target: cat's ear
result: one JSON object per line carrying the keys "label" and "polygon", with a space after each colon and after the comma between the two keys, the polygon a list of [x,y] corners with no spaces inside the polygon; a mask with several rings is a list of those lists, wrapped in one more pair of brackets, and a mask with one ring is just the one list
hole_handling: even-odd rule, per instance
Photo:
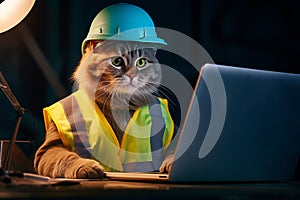
{"label": "cat's ear", "polygon": [[92,49],[96,48],[100,46],[101,46],[101,45],[103,42],[103,40],[90,40],[92,41],[88,41],[87,46],[91,48]]}
{"label": "cat's ear", "polygon": [[155,48],[153,54],[154,52],[154,56],[156,56],[157,50]]}
{"label": "cat's ear", "polygon": [[151,48],[147,49],[148,52],[150,56],[151,56],[155,57],[156,55],[157,49],[153,47],[154,48]]}

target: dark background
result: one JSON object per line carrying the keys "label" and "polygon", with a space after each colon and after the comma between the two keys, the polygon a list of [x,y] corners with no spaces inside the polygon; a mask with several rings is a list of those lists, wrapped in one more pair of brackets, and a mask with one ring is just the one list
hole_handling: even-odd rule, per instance
{"label": "dark background", "polygon": [[[187,35],[203,46],[217,64],[222,64],[284,72],[300,73],[299,56],[300,33],[299,18],[300,1],[296,0],[177,0],[170,1],[136,0],[128,1],[102,0],[37,0],[31,12],[19,25],[4,33],[0,34],[0,67],[15,95],[24,108],[31,110],[32,114],[25,112],[17,139],[27,139],[34,140],[34,148],[38,147],[44,139],[45,132],[42,115],[42,109],[72,92],[72,83],[69,79],[81,56],[81,44],[86,36],[91,22],[98,12],[108,5],[118,2],[126,2],[135,4],[146,10],[152,18],[156,26],[175,30]],[[13,131],[16,115],[13,108],[2,92],[0,98],[0,129],[1,139],[8,139]],[[170,59],[166,53],[159,54],[161,61],[175,67],[186,65],[185,61],[179,58]],[[191,82],[195,81],[196,74],[183,71]],[[42,72],[46,68],[50,68],[50,71]],[[35,124],[31,117],[35,116]],[[46,77],[52,77],[51,81]]]}

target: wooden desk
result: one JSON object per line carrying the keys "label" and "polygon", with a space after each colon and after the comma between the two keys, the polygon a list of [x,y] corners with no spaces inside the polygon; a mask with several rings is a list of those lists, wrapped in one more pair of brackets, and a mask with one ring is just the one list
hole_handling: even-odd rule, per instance
{"label": "wooden desk", "polygon": [[120,200],[127,199],[150,199],[154,200],[159,199],[168,199],[172,198],[181,199],[254,199],[279,199],[283,200],[290,199],[300,199],[300,182],[280,183],[208,183],[178,184],[162,183],[113,181],[107,180],[87,181],[83,181],[75,183],[41,184],[19,178],[13,178],[13,185],[7,185],[2,183],[0,187],[0,199],[77,199],[116,199]]}

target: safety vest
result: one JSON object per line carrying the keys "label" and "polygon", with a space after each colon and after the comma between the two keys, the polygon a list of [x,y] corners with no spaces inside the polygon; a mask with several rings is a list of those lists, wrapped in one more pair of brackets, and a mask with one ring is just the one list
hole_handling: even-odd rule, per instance
{"label": "safety vest", "polygon": [[128,123],[124,132],[122,140],[120,144],[113,130],[104,115],[94,101],[90,99],[84,90],[78,90],[78,91],[46,108],[43,109],[44,119],[46,131],[52,121],[54,122],[64,145],[70,150],[75,152],[82,157],[87,158],[92,158],[100,162],[106,171],[154,171],[159,169],[164,157],[164,150],[171,141],[174,130],[174,123],[170,115],[168,107],[168,103],[166,99],[157,98],[157,102],[150,105],[144,106],[136,110]]}

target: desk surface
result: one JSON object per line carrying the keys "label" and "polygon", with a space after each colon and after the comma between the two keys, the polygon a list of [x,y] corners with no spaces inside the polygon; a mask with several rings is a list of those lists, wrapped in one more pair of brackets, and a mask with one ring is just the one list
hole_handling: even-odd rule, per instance
{"label": "desk surface", "polygon": [[283,199],[300,199],[300,182],[280,183],[194,183],[188,184],[137,182],[114,181],[108,180],[87,181],[73,182],[63,182],[52,184],[40,184],[30,180],[24,180],[24,178],[13,178],[13,184],[8,184],[1,183],[0,188],[0,199],[64,199],[68,198],[85,199],[102,199],[106,198],[110,200],[113,199],[140,199],[168,199],[172,198],[181,199],[198,199],[202,198],[209,199]]}

